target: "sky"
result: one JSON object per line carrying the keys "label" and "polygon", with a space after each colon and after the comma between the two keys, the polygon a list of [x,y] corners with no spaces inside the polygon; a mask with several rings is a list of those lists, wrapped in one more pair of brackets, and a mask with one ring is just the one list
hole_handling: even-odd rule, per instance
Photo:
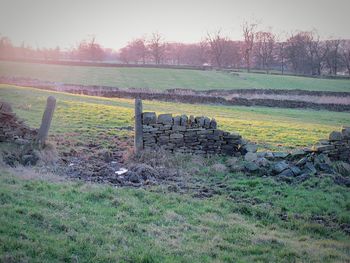
{"label": "sky", "polygon": [[258,30],[270,30],[278,35],[282,39],[297,30],[312,30],[316,29],[322,38],[345,38],[350,39],[350,11],[350,0],[206,0],[0,0],[0,36],[8,36],[14,44],[20,45],[23,41],[34,48],[50,47],[73,48],[80,40],[95,36],[100,44],[108,48],[118,49],[124,46],[132,39],[149,36],[154,32],[161,33],[166,41],[175,42],[193,43],[202,40],[208,32],[214,32],[220,29],[224,35],[236,40],[242,39],[241,27],[244,21],[258,23]]}

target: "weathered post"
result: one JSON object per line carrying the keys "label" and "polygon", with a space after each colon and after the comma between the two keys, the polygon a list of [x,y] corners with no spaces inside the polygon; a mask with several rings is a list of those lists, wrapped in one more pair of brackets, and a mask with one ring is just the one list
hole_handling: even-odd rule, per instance
{"label": "weathered post", "polygon": [[142,110],[143,112],[142,105],[142,100],[138,98],[136,99],[135,100],[135,129],[134,146],[135,154],[138,154],[143,148],[143,136],[142,117]]}
{"label": "weathered post", "polygon": [[42,119],[41,125],[38,131],[37,141],[41,147],[45,146],[52,119],[56,104],[56,100],[53,96],[49,96],[47,99],[47,102],[46,106]]}

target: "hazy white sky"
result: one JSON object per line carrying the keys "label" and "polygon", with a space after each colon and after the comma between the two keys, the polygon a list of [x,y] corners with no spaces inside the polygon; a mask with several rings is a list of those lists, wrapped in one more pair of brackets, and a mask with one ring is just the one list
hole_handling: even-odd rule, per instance
{"label": "hazy white sky", "polygon": [[221,28],[224,34],[234,39],[242,39],[241,24],[245,21],[258,21],[262,30],[271,28],[273,32],[280,34],[297,30],[308,30],[317,29],[322,37],[335,37],[350,38],[350,0],[189,0],[30,0],[0,0],[0,34],[11,38],[15,44],[19,44],[23,41],[34,47],[54,47],[58,45],[64,48],[68,48],[90,35],[95,35],[99,43],[106,47],[117,49],[123,46],[132,39],[142,36],[146,36],[156,31],[164,35],[166,41],[176,41],[189,43],[200,41],[207,33]]}

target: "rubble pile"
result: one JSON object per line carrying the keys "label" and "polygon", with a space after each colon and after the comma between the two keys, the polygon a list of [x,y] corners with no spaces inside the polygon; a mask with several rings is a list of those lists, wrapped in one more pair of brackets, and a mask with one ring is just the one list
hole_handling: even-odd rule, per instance
{"label": "rubble pile", "polygon": [[24,144],[31,141],[35,138],[37,134],[37,130],[31,128],[24,124],[24,122],[18,119],[15,113],[13,113],[12,109],[9,103],[4,102],[0,102],[0,142],[16,142],[20,144]]}
{"label": "rubble pile", "polygon": [[348,162],[350,163],[350,127],[343,127],[341,131],[334,131],[330,133],[328,140],[320,140],[318,144],[314,146],[313,146],[312,150],[318,153],[320,153],[327,154],[330,158],[331,160],[336,161],[338,160]]}
{"label": "rubble pile", "polygon": [[325,176],[330,175],[334,177],[335,181],[344,185],[350,186],[350,127],[343,127],[341,132],[337,131],[331,132],[328,140],[322,140],[311,148],[297,149],[291,152],[257,152],[256,145],[248,143],[245,147],[246,152],[242,160],[237,159],[230,159],[227,164],[231,172],[244,172],[250,174],[255,174],[263,176],[273,176],[284,181],[289,182],[304,181],[313,176]]}
{"label": "rubble pile", "polygon": [[1,153],[3,161],[7,164],[14,167],[19,164],[24,165],[34,165],[38,162],[39,158],[37,151],[34,148],[33,142],[36,138],[37,134],[37,130],[33,129],[28,126],[22,121],[18,119],[15,113],[13,113],[12,109],[10,104],[6,102],[0,102],[0,143],[12,143],[11,147],[3,149]]}

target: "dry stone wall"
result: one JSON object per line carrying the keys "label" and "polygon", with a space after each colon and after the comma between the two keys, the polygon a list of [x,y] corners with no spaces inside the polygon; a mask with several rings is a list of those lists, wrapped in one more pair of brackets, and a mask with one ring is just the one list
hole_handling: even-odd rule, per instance
{"label": "dry stone wall", "polygon": [[221,154],[233,156],[239,156],[244,142],[239,134],[231,133],[217,129],[217,122],[213,119],[206,117],[197,117],[184,115],[172,117],[172,114],[161,114],[157,116],[155,112],[145,112],[142,114],[143,142],[143,149],[149,149],[162,148],[171,152],[189,153],[196,154]]}
{"label": "dry stone wall", "polygon": [[350,127],[343,127],[341,131],[334,131],[330,133],[328,140],[327,139],[321,140],[317,144],[313,146],[312,150],[315,152],[320,153],[327,154],[331,160],[338,161],[345,161],[350,163]]}

